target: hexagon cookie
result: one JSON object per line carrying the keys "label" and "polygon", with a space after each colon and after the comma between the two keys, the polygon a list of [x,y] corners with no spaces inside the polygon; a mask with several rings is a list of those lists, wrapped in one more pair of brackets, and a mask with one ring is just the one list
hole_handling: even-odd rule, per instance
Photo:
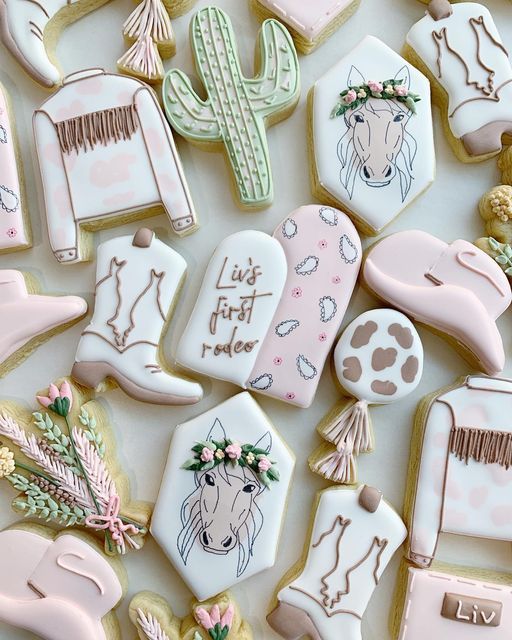
{"label": "hexagon cookie", "polygon": [[274,564],[295,458],[254,399],[245,391],[176,428],[171,443],[167,464],[152,521],[151,533],[196,597],[203,601]]}
{"label": "hexagon cookie", "polygon": [[376,235],[433,182],[435,173],[435,157],[429,83],[426,77],[378,39],[368,35],[317,82],[309,94],[312,162],[311,171],[314,195],[324,202],[344,208],[364,233]]}

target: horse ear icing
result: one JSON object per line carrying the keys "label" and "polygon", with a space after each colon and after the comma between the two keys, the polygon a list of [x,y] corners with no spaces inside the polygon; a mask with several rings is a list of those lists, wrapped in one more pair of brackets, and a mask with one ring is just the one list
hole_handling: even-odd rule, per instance
{"label": "horse ear icing", "polygon": [[347,80],[347,84],[349,87],[356,86],[364,85],[366,82],[360,71],[353,65],[352,65],[350,69],[349,74]]}
{"label": "horse ear icing", "polygon": [[408,91],[410,88],[410,82],[411,82],[409,69],[405,64],[398,72],[395,76],[394,80],[403,80],[403,84],[407,87]]}
{"label": "horse ear icing", "polygon": [[266,432],[257,442],[254,446],[254,448],[256,448],[264,450],[267,454],[270,453],[272,446],[272,437],[270,433],[271,432]]}
{"label": "horse ear icing", "polygon": [[219,419],[217,418],[214,423],[209,433],[208,432],[207,440],[210,441],[212,440],[221,441],[226,439],[226,433]]}

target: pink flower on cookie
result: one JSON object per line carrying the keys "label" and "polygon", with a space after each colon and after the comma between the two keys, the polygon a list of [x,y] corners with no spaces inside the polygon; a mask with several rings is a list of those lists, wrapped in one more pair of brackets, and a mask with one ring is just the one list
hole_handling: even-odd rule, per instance
{"label": "pink flower on cookie", "polygon": [[302,290],[300,287],[296,287],[292,289],[292,294],[291,292],[292,297],[296,298],[300,298],[302,295]]}
{"label": "pink flower on cookie", "polygon": [[373,93],[380,93],[383,91],[383,87],[382,83],[373,80],[369,80],[368,82],[368,86],[372,92]]}
{"label": "pink flower on cookie", "polygon": [[343,99],[346,104],[352,104],[357,98],[357,92],[351,89],[346,94]]}
{"label": "pink flower on cookie", "polygon": [[279,366],[281,365],[283,361],[281,357],[275,357],[273,361],[274,365]]}
{"label": "pink flower on cookie", "polygon": [[202,450],[201,455],[200,457],[201,461],[206,462],[206,463],[212,461],[214,457],[214,453],[213,450],[205,446]]}
{"label": "pink flower on cookie", "polygon": [[402,84],[400,85],[395,86],[395,95],[402,97],[403,97],[407,96],[408,92],[408,90],[406,86]]}
{"label": "pink flower on cookie", "polygon": [[225,452],[229,459],[234,461],[238,461],[242,455],[242,451],[241,446],[237,443],[232,443],[226,447]]}
{"label": "pink flower on cookie", "polygon": [[258,466],[258,470],[261,472],[265,472],[269,470],[271,468],[272,464],[270,460],[266,457],[262,457],[259,459]]}

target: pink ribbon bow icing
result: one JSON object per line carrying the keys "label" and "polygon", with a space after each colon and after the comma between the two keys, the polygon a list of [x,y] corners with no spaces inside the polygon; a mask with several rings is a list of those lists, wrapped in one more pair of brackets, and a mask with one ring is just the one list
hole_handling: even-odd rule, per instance
{"label": "pink ribbon bow icing", "polygon": [[137,535],[140,531],[134,524],[125,524],[119,516],[121,501],[118,495],[111,496],[104,515],[97,514],[87,516],[85,520],[85,525],[90,528],[97,530],[109,530],[115,544],[119,547],[122,554],[124,554],[126,549],[126,540],[134,549],[140,549],[139,545],[131,538],[129,534]]}

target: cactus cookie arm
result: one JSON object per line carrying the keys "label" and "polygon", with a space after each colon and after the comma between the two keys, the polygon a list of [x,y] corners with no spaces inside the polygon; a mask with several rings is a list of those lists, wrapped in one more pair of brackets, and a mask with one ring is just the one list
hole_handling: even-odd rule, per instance
{"label": "cactus cookie arm", "polygon": [[275,20],[269,19],[263,23],[259,36],[259,43],[258,78],[246,81],[249,96],[254,110],[263,117],[292,106],[299,97],[300,91],[300,80],[299,65],[296,51],[291,38],[285,27]]}
{"label": "cactus cookie arm", "polygon": [[166,114],[170,123],[176,131],[188,139],[203,142],[218,142],[222,140],[221,132],[210,100],[205,102],[200,99],[192,88],[189,78],[179,70],[173,69],[168,72],[163,83],[163,98]]}

